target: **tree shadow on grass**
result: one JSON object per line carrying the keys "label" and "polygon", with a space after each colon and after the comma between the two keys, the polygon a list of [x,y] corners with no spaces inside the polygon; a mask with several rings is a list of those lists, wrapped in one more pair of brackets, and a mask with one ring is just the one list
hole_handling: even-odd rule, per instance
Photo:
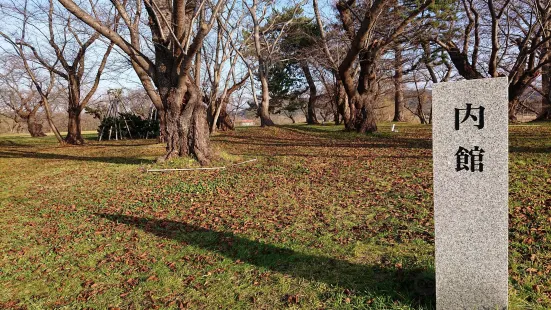
{"label": "tree shadow on grass", "polygon": [[383,297],[387,300],[397,301],[415,308],[421,307],[431,309],[435,309],[434,276],[434,270],[418,269],[399,269],[388,267],[362,265],[322,256],[309,255],[281,247],[237,236],[232,233],[215,231],[175,221],[143,218],[123,215],[98,213],[97,216],[116,222],[131,225],[137,228],[160,237],[172,239],[182,243],[218,253],[230,259],[243,262],[295,277],[322,282],[332,286],[337,286],[351,291],[360,296],[372,297]]}
{"label": "tree shadow on grass", "polygon": [[151,159],[147,159],[127,157],[97,157],[75,156],[60,154],[33,152],[17,150],[12,150],[8,151],[0,151],[0,158],[32,158],[39,159],[62,160],[87,161],[93,162],[97,162],[117,164],[132,164],[137,165],[154,163],[155,161]]}
{"label": "tree shadow on grass", "polygon": [[551,147],[540,147],[520,146],[509,146],[509,152],[512,153],[524,153],[543,154],[551,154]]}
{"label": "tree shadow on grass", "polygon": [[248,137],[243,136],[219,137],[215,141],[234,145],[257,146],[261,148],[270,147],[284,148],[303,147],[319,147],[331,149],[340,148],[363,149],[387,149],[398,148],[411,149],[428,150],[432,148],[431,141],[418,139],[410,139],[396,138],[385,140],[381,139],[367,142],[351,142],[341,141],[337,142],[321,141],[294,140],[286,141],[277,140],[270,138],[260,138],[252,136]]}

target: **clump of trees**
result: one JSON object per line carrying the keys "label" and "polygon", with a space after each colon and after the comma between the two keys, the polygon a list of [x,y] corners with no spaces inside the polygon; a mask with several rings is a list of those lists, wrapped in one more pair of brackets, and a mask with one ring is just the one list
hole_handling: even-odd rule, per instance
{"label": "clump of trees", "polygon": [[[104,73],[126,66],[132,70],[143,91],[157,111],[160,119],[160,137],[166,144],[166,153],[160,160],[181,156],[193,156],[203,164],[211,162],[210,134],[234,128],[231,109],[236,113],[247,108],[242,102],[251,102],[262,127],[275,125],[270,115],[280,112],[294,121],[297,113],[303,112],[308,125],[331,119],[337,124],[344,123],[345,129],[362,133],[376,132],[380,111],[393,101],[391,120],[402,121],[413,116],[423,123],[431,123],[430,88],[432,84],[454,80],[504,76],[509,78],[509,113],[511,121],[517,121],[518,110],[533,110],[533,100],[541,100],[542,109],[537,116],[541,120],[551,118],[551,52],[550,45],[551,5],[548,0],[520,1],[470,0],[450,1],[428,0],[342,0],[332,1],[306,0],[269,1],[263,0],[226,0],[172,1],[144,0],[128,1],[114,0],[109,3],[76,3],[72,0],[49,1],[43,4],[20,0],[12,5],[2,7],[2,12],[15,24],[0,33],[13,48],[11,56],[17,58],[31,85],[22,96],[4,96],[2,112],[23,120],[33,122],[33,115],[42,109],[46,121],[61,143],[82,144],[79,125],[81,113],[95,97]],[[51,119],[51,89],[65,89],[68,134],[63,139]],[[108,65],[115,51],[118,66]],[[35,99],[22,103],[32,92]],[[33,131],[40,132],[39,126],[31,125]]]}

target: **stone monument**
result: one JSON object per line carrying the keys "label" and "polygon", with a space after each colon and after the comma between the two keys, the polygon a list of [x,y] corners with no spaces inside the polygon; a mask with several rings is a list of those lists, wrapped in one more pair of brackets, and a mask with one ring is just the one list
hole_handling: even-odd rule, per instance
{"label": "stone monument", "polygon": [[508,299],[508,79],[504,77],[434,84],[433,89],[433,156],[436,290],[436,305],[438,310],[459,309],[507,309]]}

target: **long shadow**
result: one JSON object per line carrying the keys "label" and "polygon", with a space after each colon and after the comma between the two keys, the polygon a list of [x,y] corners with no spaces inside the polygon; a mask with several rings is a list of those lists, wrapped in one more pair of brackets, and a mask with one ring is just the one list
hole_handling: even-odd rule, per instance
{"label": "long shadow", "polygon": [[547,154],[551,154],[551,147],[538,147],[518,146],[510,146],[509,148],[509,152],[512,153],[533,153],[535,154],[540,153]]}
{"label": "long shadow", "polygon": [[332,158],[363,159],[395,159],[399,160],[408,159],[432,159],[431,155],[377,155],[367,155],[363,156],[355,155],[329,154],[328,155],[305,153],[307,154],[294,153],[288,152],[280,153],[252,151],[248,153],[244,152],[236,153],[231,154],[242,156],[254,156],[277,157],[293,157],[316,158]]}
{"label": "long shadow", "polygon": [[24,144],[15,142],[11,140],[0,140],[0,149],[5,149],[24,148],[31,148],[36,147],[36,145],[28,144]]}
{"label": "long shadow", "polygon": [[75,156],[68,155],[47,153],[35,152],[31,152],[16,150],[18,151],[0,151],[0,158],[25,158],[48,159],[73,160],[78,161],[83,161],[98,162],[118,164],[132,164],[136,165],[153,163],[155,161],[150,159],[145,159],[126,157],[97,157]]}
{"label": "long shadow", "polygon": [[340,126],[337,130],[326,130],[315,127],[311,125],[305,124],[300,124],[296,125],[280,125],[276,127],[282,128],[296,132],[301,133],[323,133],[327,134],[338,133],[344,133],[346,132],[344,127]]}
{"label": "long shadow", "polygon": [[375,140],[367,142],[350,142],[342,141],[338,142],[312,141],[299,140],[279,142],[270,138],[266,139],[251,136],[251,137],[234,136],[230,138],[242,140],[240,141],[225,139],[215,139],[218,141],[231,144],[252,145],[266,147],[316,147],[339,148],[363,148],[367,149],[372,148],[395,148],[428,149],[432,148],[430,140],[418,139],[392,138]]}
{"label": "long shadow", "polygon": [[222,232],[210,230],[176,221],[151,219],[123,215],[98,213],[97,216],[116,222],[130,225],[163,238],[167,238],[214,252],[218,253],[233,260],[243,262],[295,277],[322,282],[351,291],[358,295],[381,296],[394,301],[399,301],[417,308],[421,306],[425,308],[433,309],[435,304],[434,281],[434,270],[416,269],[399,269],[355,264],[345,261],[322,256],[309,255],[281,247],[240,237],[228,232]]}

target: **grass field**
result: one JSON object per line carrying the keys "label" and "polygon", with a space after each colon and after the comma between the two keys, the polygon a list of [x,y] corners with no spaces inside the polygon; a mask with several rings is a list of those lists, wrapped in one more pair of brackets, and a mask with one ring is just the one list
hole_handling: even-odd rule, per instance
{"label": "grass field", "polygon": [[[432,213],[432,168],[430,127],[398,125],[399,133],[389,133],[389,124],[382,124],[378,135],[362,135],[342,132],[340,127],[299,125],[265,129],[242,128],[215,136],[213,145],[220,155],[212,165],[222,165],[257,158],[255,162],[218,171],[199,171],[158,174],[145,172],[148,168],[197,166],[193,161],[184,159],[161,165],[153,161],[163,153],[163,146],[150,140],[97,142],[91,133],[85,146],[59,148],[52,137],[37,139],[21,136],[0,136],[0,308],[84,308],[279,309],[284,308],[299,309],[434,309],[434,239]],[[551,309],[551,126],[546,123],[526,126],[510,126],[510,309]]]}

